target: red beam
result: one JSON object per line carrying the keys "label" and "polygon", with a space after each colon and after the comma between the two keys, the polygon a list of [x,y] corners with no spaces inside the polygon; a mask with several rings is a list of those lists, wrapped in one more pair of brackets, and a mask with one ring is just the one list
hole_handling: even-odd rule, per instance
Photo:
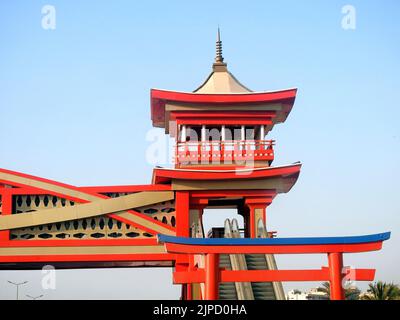
{"label": "red beam", "polygon": [[150,239],[101,239],[93,240],[95,239],[79,240],[26,240],[22,240],[0,241],[0,247],[65,247],[69,247],[92,246],[96,247],[101,246],[139,246],[158,245],[157,238],[152,238]]}
{"label": "red beam", "polygon": [[231,254],[301,254],[322,253],[337,252],[341,253],[364,252],[380,250],[382,247],[382,241],[378,242],[353,244],[338,244],[316,245],[279,245],[257,246],[210,246],[202,245],[198,246],[194,246],[182,244],[170,243],[164,243],[168,252],[179,253],[204,254],[210,253]]}
{"label": "red beam", "polygon": [[77,187],[82,191],[98,193],[115,193],[130,192],[153,191],[167,191],[171,190],[171,186],[169,185],[163,185],[156,184],[152,185],[138,185],[116,186],[95,186]]}
{"label": "red beam", "polygon": [[276,190],[225,190],[212,190],[208,191],[192,191],[191,190],[190,195],[192,198],[196,198],[225,197],[240,196],[249,197],[258,196],[265,197],[263,196],[271,197],[275,197],[276,195]]}
{"label": "red beam", "polygon": [[[305,270],[242,270],[238,271],[222,270],[220,271],[221,275],[220,282],[279,282],[288,281],[292,282],[301,281],[330,281],[329,268],[321,268],[323,269]],[[173,277],[174,284],[199,283],[205,282],[205,269],[199,269],[195,271],[186,271],[174,272]],[[363,281],[374,281],[375,271],[374,269],[348,269],[348,271],[352,276],[347,278],[350,280]]]}
{"label": "red beam", "polygon": [[[6,173],[25,178],[32,179],[43,182],[69,189],[84,192],[84,191],[77,187],[54,181],[34,176],[12,171],[0,168],[0,172]],[[153,223],[162,226],[171,230],[171,231],[175,231],[175,228],[154,219],[146,215],[136,211],[132,210],[125,210],[134,215],[136,215]],[[156,234],[156,232],[141,225],[136,224],[131,221],[124,219],[117,215],[113,214],[108,214],[108,216],[116,220],[118,220],[127,224],[132,225],[152,234]],[[89,201],[77,198],[72,197],[59,193],[47,191],[47,193],[51,194],[74,201],[78,203],[87,203],[91,201]],[[20,187],[27,188],[31,188],[29,185],[22,184],[11,182],[4,180],[0,180],[0,183],[4,183],[12,185],[16,185]],[[86,191],[85,193],[96,196],[100,199],[107,199],[110,198],[102,194],[91,191]],[[33,188],[38,190],[46,191],[45,189],[37,188]]]}
{"label": "red beam", "polygon": [[218,117],[226,119],[227,118],[235,118],[239,117],[244,118],[253,118],[257,116],[264,117],[268,117],[272,118],[276,117],[276,111],[253,111],[249,112],[228,110],[223,112],[219,111],[200,111],[194,112],[196,111],[189,112],[187,111],[171,112],[170,119],[189,118],[216,118]]}
{"label": "red beam", "polygon": [[13,256],[0,256],[0,263],[14,263],[37,262],[43,262],[47,263],[56,262],[92,262],[90,261],[99,262],[126,261],[126,262],[135,261],[175,261],[176,256],[172,254],[104,254],[82,255],[35,255]]}
{"label": "red beam", "polygon": [[273,121],[268,118],[268,119],[253,118],[255,119],[248,118],[226,119],[223,120],[221,119],[196,118],[187,118],[183,119],[179,119],[177,120],[177,124],[181,125],[182,124],[191,124],[191,125],[200,123],[206,125],[236,125],[239,123],[242,125],[271,125]]}
{"label": "red beam", "polygon": [[[90,193],[131,193],[145,191],[168,191],[172,189],[170,185],[156,185],[148,185],[108,186],[93,186],[77,187],[77,189],[83,192]],[[21,187],[13,188],[7,188],[2,190],[6,190],[14,195],[52,195],[61,197],[70,200],[77,201],[77,200],[81,201],[80,199],[69,197],[66,195],[61,194],[52,192],[51,191],[28,186],[21,185]],[[0,191],[0,195],[3,191]]]}

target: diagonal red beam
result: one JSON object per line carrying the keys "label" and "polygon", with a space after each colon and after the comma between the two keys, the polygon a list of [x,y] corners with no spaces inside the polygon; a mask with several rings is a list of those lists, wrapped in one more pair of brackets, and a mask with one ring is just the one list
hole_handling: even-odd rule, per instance
{"label": "diagonal red beam", "polygon": [[[11,175],[27,179],[35,180],[41,182],[63,188],[73,191],[77,191],[82,194],[101,199],[108,199],[108,196],[91,191],[85,191],[85,189],[51,180],[38,177],[13,171],[0,168],[0,173]],[[3,183],[9,185],[26,188],[35,188],[42,191],[61,197],[80,203],[87,203],[91,202],[91,201],[59,192],[55,192],[44,188],[38,188],[30,185],[9,180],[2,178],[4,179],[0,179],[0,183]],[[154,235],[158,233],[157,231],[148,228],[121,217],[115,214],[108,214],[108,216],[114,219],[141,229],[145,231]],[[125,210],[130,214],[138,216],[154,224],[158,225],[175,232],[175,228],[153,219],[143,214],[133,210]]]}

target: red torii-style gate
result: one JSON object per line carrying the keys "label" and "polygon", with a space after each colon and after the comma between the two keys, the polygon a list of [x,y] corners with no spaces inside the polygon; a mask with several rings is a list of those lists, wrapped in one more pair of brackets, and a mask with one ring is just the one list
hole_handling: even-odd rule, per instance
{"label": "red torii-style gate", "polygon": [[[159,235],[158,239],[160,243],[164,243],[167,252],[186,256],[192,261],[195,254],[205,256],[205,267],[192,266],[192,270],[184,271],[175,271],[173,277],[175,284],[205,283],[205,300],[218,300],[219,282],[246,282],[301,281],[329,281],[331,289],[331,300],[344,300],[343,278],[347,276],[347,280],[370,281],[374,279],[375,269],[349,269],[343,270],[343,254],[381,250],[383,241],[390,239],[390,232],[373,235],[350,237],[290,238],[243,239],[196,239]],[[329,265],[318,270],[241,270],[237,271],[221,270],[219,266],[219,254],[320,254],[327,253]]]}

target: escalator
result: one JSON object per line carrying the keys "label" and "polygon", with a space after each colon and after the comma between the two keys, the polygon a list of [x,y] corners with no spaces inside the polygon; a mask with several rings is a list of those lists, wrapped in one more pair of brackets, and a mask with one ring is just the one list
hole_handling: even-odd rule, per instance
{"label": "escalator", "polygon": [[[252,283],[240,282],[234,283],[221,283],[219,289],[219,300],[285,300],[282,284],[277,282],[256,282]],[[229,270],[272,270],[276,269],[276,263],[273,255],[255,254],[238,254],[232,255],[222,254],[220,257],[220,267]],[[234,219],[232,222],[226,219],[224,231],[224,237],[229,238],[235,238],[240,237],[237,221]],[[259,233],[261,237],[267,237],[267,233],[261,221],[258,226],[259,228]]]}
{"label": "escalator", "polygon": [[[227,283],[220,283],[219,288],[219,299],[222,300],[238,300],[238,297],[235,285],[235,283],[231,282],[230,283],[226,282]],[[232,270],[232,267],[229,255],[227,254],[221,254],[220,257],[220,268],[224,268],[226,270]]]}
{"label": "escalator", "polygon": [[[277,300],[272,282],[256,282],[251,284],[254,296],[254,300]],[[259,254],[246,254],[245,257],[247,265],[247,270],[268,270],[267,261],[265,255]]]}

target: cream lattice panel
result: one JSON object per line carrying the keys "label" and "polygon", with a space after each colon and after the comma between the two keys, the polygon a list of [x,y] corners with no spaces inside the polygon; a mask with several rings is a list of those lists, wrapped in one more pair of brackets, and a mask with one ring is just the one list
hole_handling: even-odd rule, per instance
{"label": "cream lattice panel", "polygon": [[110,239],[133,238],[150,238],[155,236],[137,228],[105,216],[101,216],[94,218],[82,219],[33,227],[11,230],[11,240],[28,240],[32,239],[36,240],[45,239],[103,239],[112,238]]}
{"label": "cream lattice panel", "polygon": [[175,201],[173,200],[171,201],[164,202],[157,204],[151,205],[135,209],[135,210],[147,215],[151,216],[152,218],[161,222],[169,225],[175,227],[176,222],[175,207]]}
{"label": "cream lattice panel", "polygon": [[[14,229],[10,231],[10,236],[12,240],[23,240],[82,239],[113,239],[146,238],[153,238],[155,236],[140,229],[110,218],[105,215],[100,217],[89,218],[50,224],[26,228]],[[50,208],[70,206],[74,205],[74,202],[59,197],[48,195],[29,195],[25,196],[17,196],[13,198],[13,209],[14,213],[22,214],[26,212],[30,212]],[[135,210],[151,217],[156,220],[175,227],[175,214],[174,201],[169,201],[135,209]],[[115,198],[130,193],[110,193],[105,195]]]}
{"label": "cream lattice panel", "polygon": [[56,196],[48,195],[19,195],[13,197],[13,214],[29,212],[51,208],[56,208],[69,206],[73,206],[75,203],[71,201]]}

